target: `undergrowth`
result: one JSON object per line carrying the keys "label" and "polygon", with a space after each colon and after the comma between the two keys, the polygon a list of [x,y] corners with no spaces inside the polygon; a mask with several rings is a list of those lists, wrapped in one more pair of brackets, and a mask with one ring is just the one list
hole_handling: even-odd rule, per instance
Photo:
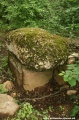
{"label": "undergrowth", "polygon": [[[77,61],[76,62],[76,63],[68,65],[67,66],[67,70],[65,71],[63,71],[58,75],[63,76],[64,80],[64,81],[69,83],[71,88],[73,88],[75,86],[76,87],[78,83],[79,85],[79,60]],[[76,96],[72,95],[69,97],[72,97],[70,98],[74,100],[74,106],[72,110],[71,111],[71,115],[69,116],[74,117],[79,116],[79,94],[75,95]],[[78,118],[77,120],[79,120]]]}
{"label": "undergrowth", "polygon": [[21,104],[20,107],[19,111],[18,111],[14,117],[13,119],[12,117],[12,119],[8,117],[8,118],[4,120],[42,120],[44,119],[42,118],[47,119],[49,118],[48,114],[48,110],[46,110],[42,112],[39,111],[33,108],[33,106],[29,103],[28,102]]}

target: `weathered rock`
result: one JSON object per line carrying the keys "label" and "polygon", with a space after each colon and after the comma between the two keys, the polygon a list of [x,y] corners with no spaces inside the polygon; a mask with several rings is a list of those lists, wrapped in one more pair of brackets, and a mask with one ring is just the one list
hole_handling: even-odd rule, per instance
{"label": "weathered rock", "polygon": [[67,90],[67,95],[73,95],[77,93],[77,91],[75,90]]}
{"label": "weathered rock", "polygon": [[13,91],[11,90],[15,87],[14,86],[13,82],[9,81],[7,81],[3,83],[4,88],[8,91]]}
{"label": "weathered rock", "polygon": [[14,99],[10,96],[6,94],[0,94],[0,118],[4,116],[11,116],[15,114],[19,107],[14,101]]}
{"label": "weathered rock", "polygon": [[[7,34],[7,44],[6,44],[9,51],[9,64],[12,69],[13,70],[19,86],[23,85],[25,90],[29,89],[31,90],[36,87],[41,86],[47,83],[51,77],[52,75],[52,67],[57,66],[64,63],[66,60],[68,55],[68,51],[67,40],[61,36],[53,35],[49,33],[45,30],[38,28],[23,28],[21,29],[13,30]],[[48,72],[49,71],[51,72]]]}
{"label": "weathered rock", "polygon": [[68,56],[68,61],[67,62],[68,64],[72,64],[76,62],[77,61],[75,60],[79,58],[79,53],[74,53],[76,52],[72,53],[72,54]]}
{"label": "weathered rock", "polygon": [[69,58],[79,58],[79,53],[74,53],[76,52],[72,53],[72,54],[67,57]]}
{"label": "weathered rock", "polygon": [[60,36],[54,35],[53,35],[49,33],[45,30],[37,28],[24,28],[20,29],[14,30],[8,33],[7,36],[7,44],[8,50],[14,54],[20,61],[23,64],[27,66],[27,68],[33,69],[33,68],[39,71],[40,69],[40,71],[46,69],[46,70],[51,68],[56,64],[60,64],[61,62],[66,60],[67,58],[68,51],[67,47],[68,49],[67,41],[66,39]]}

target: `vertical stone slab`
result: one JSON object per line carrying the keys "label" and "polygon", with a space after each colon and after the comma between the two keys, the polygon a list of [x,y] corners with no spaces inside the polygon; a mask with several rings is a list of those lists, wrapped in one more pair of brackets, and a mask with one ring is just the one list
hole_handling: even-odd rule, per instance
{"label": "vertical stone slab", "polygon": [[17,59],[15,55],[10,52],[9,53],[9,66],[17,82],[18,86],[22,86],[23,81],[22,80],[22,66],[18,59]]}
{"label": "vertical stone slab", "polygon": [[49,82],[49,81],[52,77],[52,70],[50,70],[39,72],[26,69],[23,67],[22,71],[23,69],[23,86],[25,90],[32,90],[37,87],[42,86]]}

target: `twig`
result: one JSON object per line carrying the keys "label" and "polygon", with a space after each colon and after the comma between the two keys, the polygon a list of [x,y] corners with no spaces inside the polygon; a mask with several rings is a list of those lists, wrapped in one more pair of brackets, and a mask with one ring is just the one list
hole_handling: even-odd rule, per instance
{"label": "twig", "polygon": [[37,100],[44,99],[50,97],[52,97],[56,95],[62,91],[64,91],[68,89],[63,89],[61,90],[60,90],[52,94],[47,95],[37,98],[24,98],[19,100],[22,100],[27,101],[27,100],[31,101],[32,100]]}

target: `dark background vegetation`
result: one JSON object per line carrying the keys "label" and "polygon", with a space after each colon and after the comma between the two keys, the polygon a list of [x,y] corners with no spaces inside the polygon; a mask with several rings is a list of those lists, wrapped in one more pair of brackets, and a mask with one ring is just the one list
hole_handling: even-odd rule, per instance
{"label": "dark background vegetation", "polygon": [[79,36],[79,0],[38,0],[9,0],[0,0],[0,28],[4,30],[10,30],[23,27],[38,27],[43,28],[51,32],[52,33],[60,34],[64,36],[71,36],[69,37]]}

